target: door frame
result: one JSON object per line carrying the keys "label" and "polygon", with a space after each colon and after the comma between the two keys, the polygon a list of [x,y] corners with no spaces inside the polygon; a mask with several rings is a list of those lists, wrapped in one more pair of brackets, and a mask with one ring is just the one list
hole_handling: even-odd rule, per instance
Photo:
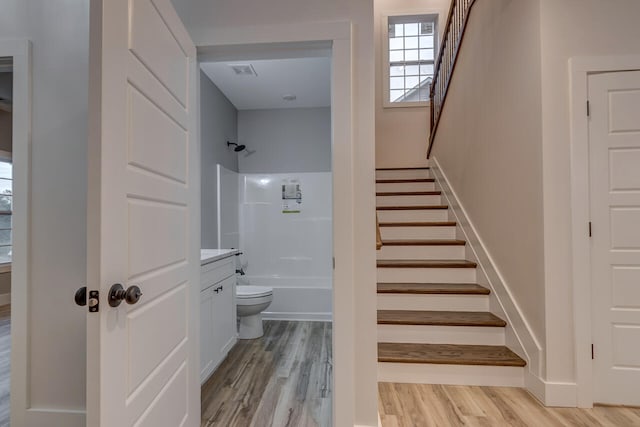
{"label": "door frame", "polygon": [[[353,77],[353,29],[350,21],[338,22],[294,24],[274,27],[228,28],[221,30],[209,29],[194,40],[198,50],[199,58],[222,53],[227,55],[236,47],[241,48],[265,46],[283,47],[288,44],[306,44],[323,46],[327,41],[331,43],[332,74],[331,93],[333,200],[333,255],[336,260],[333,276],[333,425],[340,426],[354,425],[356,421],[357,388],[355,382],[355,341],[356,304],[354,278],[358,269],[353,249],[356,245],[354,235],[354,183],[353,170],[355,139],[353,107],[355,103]],[[358,388],[370,389],[376,387],[377,379],[374,375],[371,384],[360,384]],[[375,252],[372,239],[371,252]]]}
{"label": "door frame", "polygon": [[581,56],[571,58],[569,62],[570,94],[570,143],[572,246],[573,300],[574,320],[574,353],[577,407],[589,408],[593,406],[593,366],[591,356],[592,333],[591,262],[591,251],[588,224],[590,220],[590,196],[589,139],[589,122],[586,112],[588,96],[588,81],[589,75],[598,73],[640,70],[640,55],[620,55],[616,56]]}
{"label": "door frame", "polygon": [[31,418],[29,414],[30,405],[29,394],[29,342],[28,303],[30,295],[30,281],[28,265],[28,259],[30,244],[30,173],[32,83],[31,42],[26,39],[0,39],[0,57],[13,57],[12,155],[13,171],[13,204],[12,227],[13,240],[11,270],[11,392],[10,415],[12,425],[26,425]]}

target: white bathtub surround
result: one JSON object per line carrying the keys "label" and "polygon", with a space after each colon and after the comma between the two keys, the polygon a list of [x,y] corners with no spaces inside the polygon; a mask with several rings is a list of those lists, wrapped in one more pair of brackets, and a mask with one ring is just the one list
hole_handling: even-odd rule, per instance
{"label": "white bathtub surround", "polygon": [[[266,319],[314,320],[331,320],[332,306],[332,174],[328,172],[313,173],[271,174],[240,174],[240,246],[243,252],[242,265],[247,274],[239,279],[241,284],[256,286],[265,286],[273,289],[273,303],[263,314]],[[301,213],[283,213],[282,184],[293,180],[299,182],[302,195]]]}

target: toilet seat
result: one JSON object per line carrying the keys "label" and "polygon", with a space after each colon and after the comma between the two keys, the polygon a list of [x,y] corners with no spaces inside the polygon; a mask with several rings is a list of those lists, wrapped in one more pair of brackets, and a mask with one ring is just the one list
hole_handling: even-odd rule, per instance
{"label": "toilet seat", "polygon": [[268,287],[258,286],[245,285],[241,285],[236,287],[236,295],[238,299],[244,300],[254,298],[259,298],[273,295],[273,289]]}

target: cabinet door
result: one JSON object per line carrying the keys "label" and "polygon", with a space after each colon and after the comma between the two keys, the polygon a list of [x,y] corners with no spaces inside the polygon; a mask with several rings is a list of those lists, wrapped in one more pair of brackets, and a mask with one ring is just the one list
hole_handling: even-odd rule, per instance
{"label": "cabinet door", "polygon": [[213,355],[214,353],[214,346],[212,330],[214,329],[213,312],[214,293],[212,287],[200,292],[200,378],[202,383],[206,379],[213,369],[214,365]]}
{"label": "cabinet door", "polygon": [[216,330],[219,335],[218,339],[219,346],[217,349],[220,359],[224,359],[229,351],[237,341],[237,326],[236,311],[235,292],[236,276],[231,276],[218,284],[215,288],[221,288],[218,294],[215,295],[215,299],[219,301],[213,305],[217,309],[214,313],[214,317],[216,325]]}

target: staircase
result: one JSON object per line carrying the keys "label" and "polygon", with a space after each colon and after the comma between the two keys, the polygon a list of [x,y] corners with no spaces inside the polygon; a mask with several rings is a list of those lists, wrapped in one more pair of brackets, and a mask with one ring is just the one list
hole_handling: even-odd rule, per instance
{"label": "staircase", "polygon": [[489,289],[476,284],[477,264],[465,258],[466,242],[457,238],[456,223],[452,221],[428,168],[407,169],[377,169],[376,175],[377,210],[383,247],[377,252],[378,338],[379,381],[398,382],[506,386],[523,386],[525,361],[505,346],[505,321],[489,312]]}

